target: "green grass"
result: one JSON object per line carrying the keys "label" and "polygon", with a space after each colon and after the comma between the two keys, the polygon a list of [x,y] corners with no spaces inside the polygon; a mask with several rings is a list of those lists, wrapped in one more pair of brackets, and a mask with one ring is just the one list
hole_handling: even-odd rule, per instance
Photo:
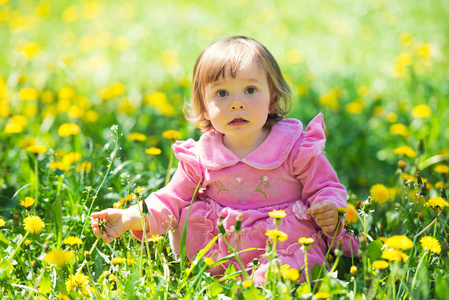
{"label": "green grass", "polygon": [[[108,1],[0,1],[0,218],[6,222],[0,229],[0,293],[3,298],[35,298],[38,290],[42,298],[55,298],[59,293],[76,298],[88,292],[97,299],[148,298],[217,299],[219,294],[234,298],[287,299],[312,296],[305,285],[282,278],[274,253],[268,283],[264,288],[255,288],[231,267],[223,278],[213,278],[207,274],[208,267],[200,252],[195,264],[174,257],[166,235],[143,246],[128,234],[109,245],[94,237],[90,228],[90,212],[121,202],[124,208],[161,187],[173,169],[169,167],[171,141],[162,137],[164,131],[173,129],[181,133],[183,139],[199,137],[199,132],[185,121],[182,112],[184,100],[190,97],[192,68],[198,55],[207,44],[224,36],[248,35],[262,42],[276,57],[293,91],[291,116],[307,123],[319,112],[323,112],[327,128],[326,154],[350,193],[348,202],[357,206],[360,219],[349,228],[366,239],[357,259],[342,257],[332,274],[317,279],[319,269],[309,266],[314,293],[323,292],[335,299],[369,297],[383,299],[415,298],[420,299],[444,298],[448,283],[447,226],[447,208],[434,210],[424,205],[429,198],[440,196],[440,185],[447,186],[449,175],[436,172],[435,166],[448,164],[449,116],[448,51],[448,7],[444,1],[358,1],[346,0],[324,1],[179,1]],[[382,257],[384,237],[406,235],[413,243],[412,248],[402,250],[408,257],[407,261],[395,262]],[[45,254],[54,249],[73,250],[74,260],[60,268],[48,265]],[[28,215],[38,215],[46,226],[40,234],[27,234],[23,222]],[[75,274],[86,276],[87,291],[77,287],[68,293],[65,282]],[[424,235],[436,238],[442,250],[439,254],[426,251],[419,242]],[[57,131],[63,123],[77,123],[80,133],[62,138]],[[408,145],[418,154],[413,158],[395,154],[394,149]],[[36,156],[25,149],[33,143],[44,146],[47,151]],[[81,237],[82,244],[72,247],[62,242],[69,236]],[[430,109],[432,115],[416,117],[416,107],[423,104]],[[391,124],[404,124],[407,132],[401,135],[392,134]],[[29,195],[36,201],[29,211],[18,204]],[[375,260],[390,261],[386,270],[375,270],[372,265]],[[145,141],[132,141],[127,138],[134,132],[145,134]],[[428,186],[424,192],[415,173],[418,169]],[[162,150],[160,155],[150,155],[144,152],[152,146]],[[391,189],[383,199],[375,184]],[[78,153],[79,157],[67,165],[70,153]],[[131,196],[140,186],[146,190],[137,197]],[[112,258],[133,259],[131,265]],[[358,268],[357,274],[348,273],[352,264]],[[408,163],[402,168],[398,167],[399,159]],[[368,195],[372,197],[370,206],[365,205]],[[57,169],[53,162],[65,163]]]}

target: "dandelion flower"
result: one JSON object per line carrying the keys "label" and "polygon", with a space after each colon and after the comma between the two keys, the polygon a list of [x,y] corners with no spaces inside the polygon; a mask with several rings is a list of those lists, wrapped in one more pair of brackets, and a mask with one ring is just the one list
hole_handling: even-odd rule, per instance
{"label": "dandelion flower", "polygon": [[411,158],[415,158],[417,156],[415,151],[409,146],[402,146],[395,149],[393,150],[394,154],[403,155],[404,155]]}
{"label": "dandelion flower", "polygon": [[4,227],[6,224],[5,220],[1,218],[0,219],[0,227]]}
{"label": "dandelion flower", "polygon": [[25,200],[21,200],[20,203],[20,205],[26,208],[27,208],[31,207],[34,203],[35,202],[34,198],[30,197],[26,196],[28,197],[25,197]]}
{"label": "dandelion flower", "polygon": [[412,111],[412,116],[415,118],[427,118],[431,117],[432,113],[431,109],[428,105],[422,104],[415,106]]}
{"label": "dandelion flower", "polygon": [[37,233],[41,233],[45,226],[45,224],[40,217],[35,215],[31,215],[24,220],[24,227],[26,231],[32,233],[32,234]]}
{"label": "dandelion flower", "polygon": [[288,268],[285,270],[281,272],[282,276],[284,279],[288,279],[293,282],[299,279],[300,273],[299,275],[299,270],[298,270],[294,268]]}
{"label": "dandelion flower", "polygon": [[377,260],[373,262],[372,265],[375,269],[380,270],[386,269],[389,265],[389,263],[385,261],[381,260]]}
{"label": "dandelion flower", "polygon": [[114,257],[113,259],[112,257],[111,263],[115,265],[120,264],[122,264],[128,261],[127,260],[126,258],[118,257]]}
{"label": "dandelion flower", "polygon": [[63,159],[63,163],[69,166],[81,160],[82,157],[80,153],[76,152],[72,152],[65,155],[64,155]]}
{"label": "dandelion flower", "polygon": [[151,147],[147,149],[146,148],[145,153],[146,153],[150,155],[154,155],[153,156],[161,154],[161,149],[155,147]]}
{"label": "dandelion flower", "polygon": [[391,125],[389,130],[392,135],[406,136],[408,135],[408,131],[406,126],[402,124],[398,123]]}
{"label": "dandelion flower", "polygon": [[314,241],[314,239],[312,238],[307,238],[303,237],[299,239],[298,242],[304,245],[309,245],[313,243]]}
{"label": "dandelion flower", "polygon": [[182,138],[181,133],[177,131],[173,130],[168,130],[163,132],[162,137],[171,140],[178,140]]}
{"label": "dandelion flower", "polygon": [[207,256],[204,260],[204,261],[207,266],[212,266],[210,265],[214,264],[214,260],[212,258],[208,257]]}
{"label": "dandelion flower", "polygon": [[136,132],[134,132],[129,135],[128,135],[127,139],[131,141],[140,142],[142,142],[146,140],[147,138],[144,134]]}
{"label": "dandelion flower", "polygon": [[337,207],[338,214],[341,219],[342,216],[343,218],[346,213],[347,213],[348,209],[346,208],[341,207]]}
{"label": "dandelion flower", "polygon": [[50,167],[51,170],[54,171],[57,169],[63,172],[69,170],[69,166],[67,166],[64,162],[58,161],[53,161],[55,162],[51,162],[49,167]]}
{"label": "dandelion flower", "polygon": [[390,261],[401,261],[406,262],[408,258],[408,257],[406,254],[399,250],[395,249],[387,249],[382,252],[382,256],[381,257]]}
{"label": "dandelion flower", "polygon": [[357,267],[353,265],[352,267],[351,265],[350,272],[353,276],[354,275],[357,274],[358,270],[358,268]]}
{"label": "dandelion flower", "polygon": [[67,264],[71,263],[74,260],[75,256],[72,252],[68,251],[65,251],[58,249],[54,250],[52,250],[46,253],[45,260],[49,263],[57,266],[58,267],[62,267]]}
{"label": "dandelion flower", "polygon": [[66,281],[66,288],[68,293],[70,293],[72,289],[73,290],[78,291],[76,292],[80,293],[85,296],[89,295],[88,286],[89,277],[81,273],[75,274],[77,275],[70,274],[68,279]]}
{"label": "dandelion flower", "polygon": [[441,248],[440,244],[438,240],[430,236],[426,236],[422,238],[421,237],[420,242],[423,248],[436,254],[440,254],[441,250]]}
{"label": "dandelion flower", "polygon": [[355,206],[349,203],[348,204],[348,208],[347,212],[345,216],[345,224],[351,224],[355,223],[358,219],[358,214],[356,209]]}
{"label": "dandelion flower", "polygon": [[65,137],[77,135],[81,130],[79,126],[77,124],[73,123],[65,123],[61,125],[58,130],[58,135],[62,137]]}
{"label": "dandelion flower", "polygon": [[410,240],[407,236],[403,235],[395,235],[385,240],[385,245],[396,249],[407,250],[413,247],[413,241]]}
{"label": "dandelion flower", "polygon": [[243,287],[246,288],[250,288],[253,284],[254,283],[250,280],[245,280],[242,284]]}
{"label": "dandelion flower", "polygon": [[424,205],[424,206],[429,207],[429,206],[435,208],[439,208],[441,209],[445,207],[449,206],[449,203],[442,198],[443,197],[431,197]]}
{"label": "dandelion flower", "polygon": [[285,211],[281,210],[274,210],[270,212],[269,211],[269,216],[277,219],[281,219],[285,217],[286,215]]}
{"label": "dandelion flower", "polygon": [[441,164],[439,165],[438,165],[434,168],[435,172],[442,174],[448,173],[449,171],[449,167],[447,165]]}
{"label": "dandelion flower", "polygon": [[45,152],[47,151],[46,147],[39,145],[32,145],[28,147],[27,146],[26,151],[33,153],[34,154],[46,153]]}
{"label": "dandelion flower", "polygon": [[370,194],[376,203],[381,204],[382,204],[388,201],[390,197],[390,193],[387,187],[382,184],[376,184],[372,186],[370,190]]}
{"label": "dandelion flower", "polygon": [[326,299],[331,297],[331,294],[327,292],[319,292],[315,294],[314,293],[314,297],[315,297],[319,299]]}
{"label": "dandelion flower", "polygon": [[277,239],[279,241],[283,241],[287,239],[288,238],[287,234],[279,230],[275,230],[277,229],[273,230],[269,230],[266,232],[266,236],[267,236],[273,240]]}
{"label": "dandelion flower", "polygon": [[82,162],[80,165],[75,168],[75,171],[81,173],[83,173],[90,172],[92,168],[92,163],[90,162]]}
{"label": "dandelion flower", "polygon": [[71,246],[77,245],[81,245],[83,243],[81,239],[77,237],[73,236],[68,236],[70,237],[65,238],[63,242],[65,244],[67,244]]}

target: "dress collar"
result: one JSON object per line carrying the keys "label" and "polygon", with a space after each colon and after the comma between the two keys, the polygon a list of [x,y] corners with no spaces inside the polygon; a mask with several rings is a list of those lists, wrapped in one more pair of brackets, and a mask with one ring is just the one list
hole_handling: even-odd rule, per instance
{"label": "dress collar", "polygon": [[247,156],[241,159],[237,156],[223,144],[223,134],[213,131],[203,134],[197,144],[200,159],[205,168],[212,170],[217,170],[236,165],[237,163],[241,162],[255,168],[268,170],[273,169],[281,165],[285,160],[289,154],[294,144],[301,135],[303,131],[303,125],[299,120],[293,119],[284,119],[275,124],[271,129],[271,132],[262,144]]}

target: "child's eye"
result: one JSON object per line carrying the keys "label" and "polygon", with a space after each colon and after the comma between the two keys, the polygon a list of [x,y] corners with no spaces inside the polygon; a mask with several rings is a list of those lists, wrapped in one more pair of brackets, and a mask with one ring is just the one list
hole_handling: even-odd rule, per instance
{"label": "child's eye", "polygon": [[249,87],[246,89],[246,93],[249,94],[255,94],[256,90],[254,87]]}
{"label": "child's eye", "polygon": [[218,96],[220,97],[224,97],[228,95],[227,91],[223,90],[219,90],[217,93]]}

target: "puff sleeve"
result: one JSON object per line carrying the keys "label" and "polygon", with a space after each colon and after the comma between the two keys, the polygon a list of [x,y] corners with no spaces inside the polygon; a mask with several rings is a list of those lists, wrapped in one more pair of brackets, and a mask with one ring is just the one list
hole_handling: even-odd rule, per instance
{"label": "puff sleeve", "polygon": [[[147,235],[162,234],[166,232],[170,229],[178,225],[182,209],[190,204],[192,198],[195,190],[198,184],[202,179],[202,170],[195,150],[196,142],[190,138],[189,140],[175,143],[172,147],[175,155],[179,160],[178,168],[177,169],[168,185],[157,191],[149,195],[145,201],[149,210]],[[133,229],[132,233],[137,239],[142,240],[143,231],[134,231]]]}
{"label": "puff sleeve", "polygon": [[[326,138],[324,133],[325,127],[322,114],[319,114],[310,122],[303,134],[303,138],[297,152],[297,155],[293,162],[293,170],[296,177],[301,183],[302,187],[302,198],[305,204],[309,207],[312,205],[325,201],[331,201],[335,203],[337,207],[347,208],[347,195],[346,188],[341,184],[334,170],[329,162],[323,152],[325,145]],[[340,236],[343,231],[343,224],[340,224],[337,236]],[[332,237],[334,233],[328,233],[324,232],[327,236]]]}

